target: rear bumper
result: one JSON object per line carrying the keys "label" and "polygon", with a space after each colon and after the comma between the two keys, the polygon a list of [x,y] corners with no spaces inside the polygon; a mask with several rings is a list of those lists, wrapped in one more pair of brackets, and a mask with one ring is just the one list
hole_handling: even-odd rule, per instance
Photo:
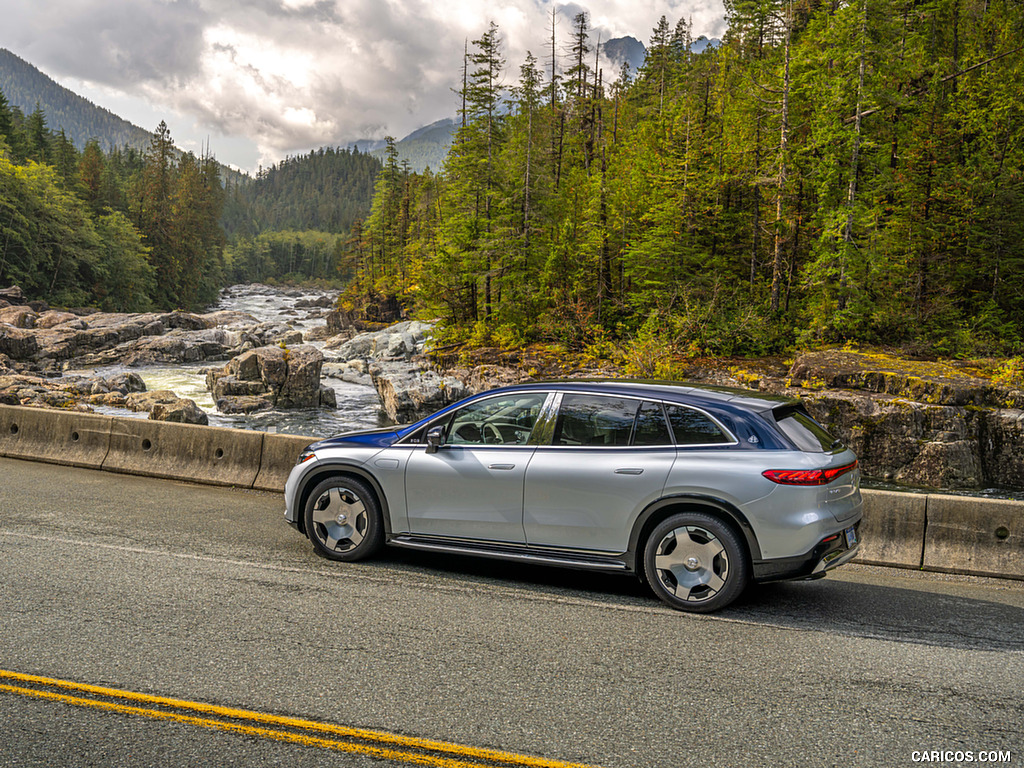
{"label": "rear bumper", "polygon": [[858,554],[860,546],[859,520],[851,526],[856,534],[856,542],[851,546],[847,545],[845,530],[839,532],[838,538],[818,544],[805,554],[793,557],[763,560],[753,562],[753,581],[764,582],[786,580],[819,578],[829,571],[850,561]]}

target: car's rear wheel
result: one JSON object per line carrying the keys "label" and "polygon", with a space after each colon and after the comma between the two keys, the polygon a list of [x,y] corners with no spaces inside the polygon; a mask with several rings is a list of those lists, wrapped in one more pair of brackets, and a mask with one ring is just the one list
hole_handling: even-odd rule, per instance
{"label": "car's rear wheel", "polygon": [[343,561],[356,561],[369,556],[379,550],[383,540],[383,522],[379,504],[373,492],[364,482],[348,476],[333,476],[320,482],[308,497],[305,509],[305,529],[317,553],[329,559]]}
{"label": "car's rear wheel", "polygon": [[732,528],[717,518],[699,511],[674,514],[656,526],[646,541],[644,549],[644,573],[651,588],[658,597],[674,608],[692,612],[710,612],[724,607],[740,596],[749,581],[749,568],[744,545]]}

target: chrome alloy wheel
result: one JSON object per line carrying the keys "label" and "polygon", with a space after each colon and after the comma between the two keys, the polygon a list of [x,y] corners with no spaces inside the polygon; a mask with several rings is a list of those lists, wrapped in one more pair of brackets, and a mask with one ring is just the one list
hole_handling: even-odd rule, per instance
{"label": "chrome alloy wheel", "polygon": [[696,525],[686,525],[667,532],[657,544],[654,562],[657,577],[664,589],[679,599],[691,603],[703,602],[712,599],[725,586],[729,576],[729,557],[725,547],[719,539],[706,528]]}
{"label": "chrome alloy wheel", "polygon": [[354,549],[364,540],[369,524],[369,516],[366,506],[357,493],[345,486],[329,487],[313,504],[312,513],[313,531],[321,544],[329,551],[341,553]]}

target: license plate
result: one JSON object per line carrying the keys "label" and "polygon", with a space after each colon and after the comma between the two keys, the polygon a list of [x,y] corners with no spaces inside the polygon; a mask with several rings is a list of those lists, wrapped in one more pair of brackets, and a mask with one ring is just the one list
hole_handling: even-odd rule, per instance
{"label": "license plate", "polygon": [[856,531],[854,527],[851,527],[845,530],[845,537],[848,549],[852,547],[857,544],[857,535]]}

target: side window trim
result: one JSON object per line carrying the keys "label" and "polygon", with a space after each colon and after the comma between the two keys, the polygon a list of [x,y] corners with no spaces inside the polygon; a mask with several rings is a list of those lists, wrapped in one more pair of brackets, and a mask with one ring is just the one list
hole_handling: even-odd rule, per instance
{"label": "side window trim", "polygon": [[[635,416],[633,428],[630,439],[629,447],[633,447],[641,449],[668,448],[675,448],[674,435],[671,429],[671,424],[668,418],[664,401],[644,398]],[[660,410],[664,426],[671,442],[663,444],[635,445],[637,430],[644,406],[647,402],[657,406]]]}

